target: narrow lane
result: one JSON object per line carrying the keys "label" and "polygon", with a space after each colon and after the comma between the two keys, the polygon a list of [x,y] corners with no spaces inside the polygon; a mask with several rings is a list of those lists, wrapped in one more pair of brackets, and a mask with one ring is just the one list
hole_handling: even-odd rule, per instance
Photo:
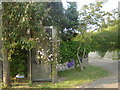
{"label": "narrow lane", "polygon": [[106,70],[110,73],[107,77],[100,79],[90,83],[89,84],[84,86],[84,88],[118,88],[118,61],[107,61],[103,59],[102,58],[102,62],[99,58],[97,62],[97,60],[91,60],[91,62],[89,62],[89,64],[94,66],[98,66]]}
{"label": "narrow lane", "polygon": [[89,57],[89,65],[96,66],[103,68],[103,69],[108,71],[109,73],[109,75],[108,76],[94,81],[90,83],[86,84],[82,86],[77,86],[77,88],[118,88],[118,61],[114,61],[109,59],[105,59],[96,57]]}

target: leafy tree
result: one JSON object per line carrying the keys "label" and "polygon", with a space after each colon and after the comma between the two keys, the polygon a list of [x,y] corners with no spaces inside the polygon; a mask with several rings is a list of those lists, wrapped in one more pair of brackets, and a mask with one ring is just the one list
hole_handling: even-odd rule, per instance
{"label": "leafy tree", "polygon": [[[101,25],[101,23],[104,19],[103,15],[104,16],[106,15],[104,11],[101,11],[102,3],[103,2],[98,2],[96,3],[91,3],[88,5],[84,5],[83,7],[79,12],[79,25],[78,29],[80,33],[74,40],[75,40],[79,41],[79,45],[77,49],[77,57],[80,64],[80,67],[82,71],[83,69],[82,62],[80,61],[80,57],[79,57],[80,55],[83,59],[90,51],[91,50],[89,45],[87,45],[91,43],[91,33],[96,30],[98,30],[98,29]],[[93,30],[92,32],[90,31]]]}
{"label": "leafy tree", "polygon": [[64,9],[62,3],[63,2],[49,2],[51,3],[48,2],[44,4],[48,5],[46,7],[46,9],[49,9],[48,15],[45,19],[44,17],[43,25],[45,26],[49,26],[54,25],[55,26],[62,27],[64,24],[63,25],[64,21],[63,23],[64,13]]}
{"label": "leafy tree", "polygon": [[[43,31],[42,27],[42,23],[41,22],[43,17],[45,17],[46,13],[45,9],[44,11],[45,4],[41,3],[23,2],[25,3],[7,2],[6,3],[2,3],[3,9],[2,22],[3,20],[2,29],[3,46],[4,56],[3,70],[4,72],[4,85],[10,86],[10,70],[9,61],[10,63],[12,53],[10,53],[15,51],[13,50],[17,47],[21,48],[19,49],[27,50],[27,51],[32,49],[35,45],[36,41],[36,39],[38,36],[38,34],[37,33],[41,31],[39,30]],[[41,14],[42,12],[42,16]]]}
{"label": "leafy tree", "polygon": [[96,30],[98,30],[99,27],[101,27],[103,21],[105,21],[104,17],[106,16],[106,12],[101,10],[102,6],[102,2],[97,2],[95,3],[91,3],[88,5],[84,5],[82,9],[80,11],[80,24],[79,28],[83,29],[84,30],[89,30],[93,29],[93,31]]}
{"label": "leafy tree", "polygon": [[119,51],[118,36],[118,29],[117,25],[113,25],[115,26],[112,26],[103,30],[102,32],[97,32],[93,34],[92,39],[92,45],[93,43],[92,48],[93,46],[95,52],[95,50],[99,52],[100,52],[102,57],[104,56],[107,51],[112,51],[116,50]]}
{"label": "leafy tree", "polygon": [[[79,14],[77,10],[77,7],[76,2],[68,2],[68,7],[65,11],[64,9],[65,13],[64,22],[66,23],[63,23],[64,28],[63,29],[62,35],[61,36],[62,40],[66,41],[71,39],[71,38],[76,36],[78,34],[76,33],[79,23],[79,22],[78,18]],[[64,31],[65,28],[66,31]]]}
{"label": "leafy tree", "polygon": [[[103,29],[108,28],[117,24],[118,24],[118,9],[117,8],[111,11],[112,12],[107,12],[106,19],[105,17],[106,21],[105,23],[104,21],[104,25],[103,23],[101,29]],[[107,27],[104,27],[105,26]]]}
{"label": "leafy tree", "polygon": [[[53,25],[59,27],[60,29],[61,35],[61,39],[65,41],[75,36],[76,35],[75,30],[76,28],[77,30],[78,24],[78,14],[77,7],[75,2],[70,2],[68,3],[69,5],[68,9],[66,11],[63,7],[62,2],[50,2],[48,3],[47,1],[46,5],[47,5],[46,9],[49,9],[48,15],[45,19],[44,17],[43,24],[45,26],[49,26]],[[66,32],[64,30],[65,28],[69,30]]]}
{"label": "leafy tree", "polygon": [[[81,38],[81,42],[82,40],[85,41],[83,40],[87,41],[86,40],[84,37],[84,36],[88,38],[91,43],[90,44],[91,49],[89,50],[95,51],[95,49],[102,53],[106,52],[108,50],[112,51],[113,50],[117,47],[118,49],[117,37],[117,33],[116,33],[118,28],[117,28],[116,24],[118,24],[118,10],[116,9],[111,12],[106,12],[101,10],[102,6],[102,2],[98,2],[94,4],[85,5],[84,4],[83,9],[79,10],[81,11],[80,14],[80,27],[79,29],[81,33],[81,36],[83,33],[83,37]],[[84,48],[88,44],[83,42],[84,46],[85,44]],[[94,36],[95,32],[93,31],[96,31],[96,33],[100,33]],[[114,37],[113,38],[113,40],[111,39],[110,41],[110,36]],[[99,36],[100,34],[100,38]],[[114,42],[114,46],[113,44]],[[107,30],[109,31],[106,31]],[[98,39],[95,39],[96,38]]]}
{"label": "leafy tree", "polygon": [[[110,12],[106,12],[101,10],[102,6],[102,3],[104,2],[97,2],[95,3],[91,3],[88,5],[84,5],[83,7],[80,11],[80,19],[79,23],[80,21],[79,28],[80,34],[73,40],[75,40],[79,41],[79,45],[77,53],[78,59],[80,62],[79,54],[80,56],[80,52],[82,55],[81,55],[83,59],[86,53],[87,55],[90,51],[94,51],[92,46],[96,46],[97,47],[96,50],[100,44],[97,44],[97,46],[95,42],[93,45],[92,39],[97,42],[96,40],[92,38],[92,35],[94,35],[94,31],[101,32],[106,28],[110,26],[115,25],[115,24],[117,20],[117,15],[113,15],[113,13],[111,14]],[[106,42],[103,43],[108,43],[108,41],[106,38]],[[109,18],[109,21],[108,18],[109,17],[111,17],[112,19]],[[102,45],[102,40],[100,41],[101,43]],[[109,44],[105,44],[108,45],[109,48]],[[117,14],[117,11],[113,11],[116,12]],[[82,66],[81,62],[80,63]],[[110,33],[109,34],[110,36]],[[80,51],[81,49],[81,52]]]}
{"label": "leafy tree", "polygon": [[[88,31],[91,29],[94,29],[95,30],[99,28],[102,24],[101,22],[102,22],[104,18],[103,16],[104,16],[107,14],[103,11],[101,11],[102,3],[103,2],[99,2],[92,4],[92,3],[88,5],[84,5],[84,6],[79,12],[79,26],[77,25],[78,23],[78,12],[77,14],[75,3],[71,3],[69,8],[66,10],[66,14],[69,22],[72,22],[70,23],[69,23],[67,28],[70,28],[68,27],[72,28],[71,31],[74,29],[77,29],[78,27],[79,33],[75,38],[71,39],[72,41],[79,42],[77,46],[77,49],[73,51],[77,52],[76,53],[75,57],[76,55],[77,57],[81,67],[79,67],[83,70],[82,62],[80,61],[80,57],[79,57],[80,55],[83,59],[91,50],[91,47],[88,45],[91,44],[91,40],[92,32]],[[68,33],[66,32],[65,36],[66,34],[67,36],[65,37],[69,37],[71,35],[73,37],[71,34],[72,34],[72,32]],[[70,43],[68,43],[68,47],[70,47],[69,44]],[[67,45],[63,44],[60,45],[64,45],[67,46]],[[69,53],[68,51],[67,55]],[[74,10],[74,15],[73,13]],[[67,50],[70,51],[72,50]],[[70,55],[72,56],[71,53]],[[67,42],[65,43],[67,44]],[[64,55],[65,57],[65,54]]]}
{"label": "leafy tree", "polygon": [[68,23],[66,27],[67,29],[72,28],[73,30],[78,28],[79,22],[78,18],[79,12],[78,14],[76,2],[68,2],[68,6],[69,5],[67,9],[65,11],[65,16],[67,17],[68,21]]}
{"label": "leafy tree", "polygon": [[[48,23],[45,24],[45,18],[47,18],[48,17],[50,13],[48,14],[49,9],[48,7],[49,3],[42,3],[28,2],[20,3],[12,2],[8,2],[6,3],[2,3],[3,5],[3,13],[2,17],[3,21],[2,33],[4,34],[2,36],[3,40],[4,56],[5,54],[4,61],[4,68],[3,66],[4,72],[4,85],[10,86],[10,65],[9,67],[10,60],[15,61],[16,61],[16,59],[15,57],[19,55],[14,55],[16,52],[16,54],[18,53],[17,50],[19,50],[19,52],[29,52],[29,60],[31,60],[31,49],[35,47],[39,47],[38,48],[43,44],[38,45],[38,41],[39,43],[42,38],[43,42],[45,38],[48,37],[45,33],[43,29],[43,25],[47,25],[51,23],[46,24]],[[25,61],[20,59],[23,59],[23,57],[19,57],[18,61],[19,60],[20,60],[21,64],[19,65],[21,66],[22,63],[22,67]],[[58,25],[59,20],[57,19],[53,19],[56,17],[54,13],[54,15],[55,17],[51,19],[53,21],[57,22]],[[19,72],[23,71],[24,67],[22,69],[20,66],[21,69],[17,71]],[[52,8],[51,10],[55,8],[49,7]],[[55,22],[54,25],[56,24]],[[45,44],[44,47],[46,46]],[[29,62],[31,61],[26,61]],[[56,68],[55,64],[54,65]],[[29,73],[31,72],[27,72]],[[31,74],[27,74],[29,75]],[[53,76],[55,76],[54,74]],[[54,79],[53,81],[55,81]],[[56,12],[57,14],[57,11]],[[45,37],[42,37],[43,36]]]}

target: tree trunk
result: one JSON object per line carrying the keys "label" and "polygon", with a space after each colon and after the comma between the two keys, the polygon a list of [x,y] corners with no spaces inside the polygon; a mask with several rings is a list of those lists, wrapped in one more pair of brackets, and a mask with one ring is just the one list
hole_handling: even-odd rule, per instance
{"label": "tree trunk", "polygon": [[85,56],[85,49],[86,51],[85,47],[83,53],[83,59]]}
{"label": "tree trunk", "polygon": [[[31,65],[32,61],[32,50],[30,48],[28,53],[28,57],[27,66],[28,64],[27,68],[28,72],[27,73],[27,77],[30,82],[31,84],[32,82],[32,71],[31,73],[32,69],[32,63]],[[30,29],[29,36],[29,40],[31,38],[31,34],[32,34]],[[28,8],[28,5],[27,6]]]}
{"label": "tree trunk", "polygon": [[80,47],[79,45],[77,52],[77,57],[80,65],[80,69],[83,70],[83,66],[81,60],[80,62],[79,51]]}
{"label": "tree trunk", "polygon": [[3,66],[3,82],[4,86],[11,86],[10,73],[10,61],[8,59],[8,50],[6,48],[3,53],[4,53],[4,57]]}
{"label": "tree trunk", "polygon": [[31,55],[31,50],[29,50],[28,54],[27,67],[27,77],[31,84],[32,79],[32,75],[30,74],[32,74],[31,69],[32,69],[31,60],[32,60]]}

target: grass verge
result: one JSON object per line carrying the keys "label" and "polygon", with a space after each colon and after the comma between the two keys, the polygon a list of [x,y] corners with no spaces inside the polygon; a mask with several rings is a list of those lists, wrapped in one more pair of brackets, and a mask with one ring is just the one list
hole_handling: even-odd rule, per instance
{"label": "grass verge", "polygon": [[12,87],[15,88],[68,88],[77,87],[75,86],[85,84],[100,78],[104,77],[108,75],[108,72],[98,67],[94,66],[88,66],[82,71],[78,68],[76,68],[71,70],[67,70],[58,72],[59,77],[63,78],[64,76],[64,78],[65,79],[60,82],[54,84],[50,83],[40,83],[38,82],[30,84],[32,85],[17,86]]}

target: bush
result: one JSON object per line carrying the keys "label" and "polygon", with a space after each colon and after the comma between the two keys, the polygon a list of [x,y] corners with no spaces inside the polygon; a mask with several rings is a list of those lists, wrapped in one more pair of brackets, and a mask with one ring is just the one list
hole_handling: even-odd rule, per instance
{"label": "bush", "polygon": [[18,74],[22,74],[26,75],[27,73],[26,74],[27,70],[27,53],[26,55],[27,51],[26,50],[22,50],[22,49],[15,48],[15,49],[11,55],[10,64],[10,69],[11,73],[10,73],[13,78],[16,74],[20,73]]}
{"label": "bush", "polygon": [[77,43],[79,42],[73,41],[70,41],[66,42],[61,42],[60,47],[60,59],[59,63],[64,63],[72,59],[76,59],[77,57],[77,49],[79,44]]}

